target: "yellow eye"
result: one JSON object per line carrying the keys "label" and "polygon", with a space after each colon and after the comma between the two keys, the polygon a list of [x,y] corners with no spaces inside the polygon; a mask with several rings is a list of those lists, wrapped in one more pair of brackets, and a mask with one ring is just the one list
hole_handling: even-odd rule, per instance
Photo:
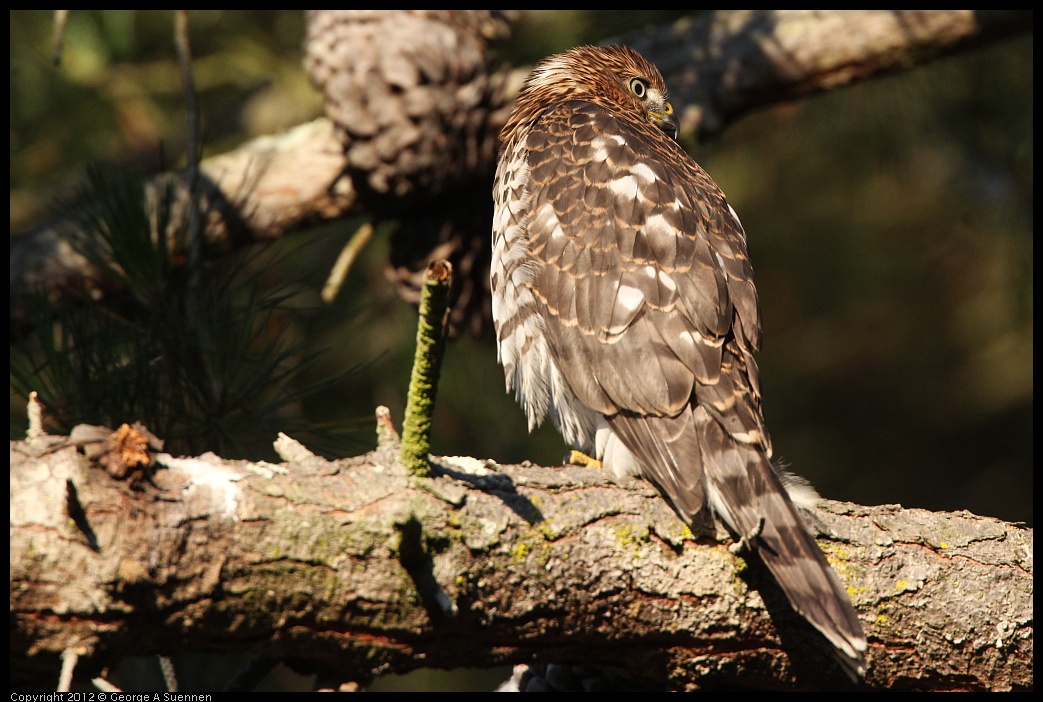
{"label": "yellow eye", "polygon": [[647,95],[648,83],[642,78],[635,77],[630,80],[629,87],[635,96],[642,100],[646,99]]}

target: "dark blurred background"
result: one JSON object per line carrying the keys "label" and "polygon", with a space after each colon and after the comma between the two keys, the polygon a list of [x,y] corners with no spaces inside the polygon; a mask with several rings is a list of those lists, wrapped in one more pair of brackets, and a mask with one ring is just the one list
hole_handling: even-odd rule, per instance
{"label": "dark blurred background", "polygon": [[[893,502],[931,509],[965,509],[1010,520],[1032,521],[1032,36],[1025,36],[887,77],[754,114],[735,123],[710,143],[685,145],[719,183],[746,227],[763,307],[765,342],[760,356],[767,418],[779,458],[812,481],[824,496],[870,504]],[[184,97],[171,42],[172,14],[164,11],[76,11],[68,19],[61,67],[51,64],[51,12],[11,12],[11,231],[47,219],[52,199],[82,180],[86,164],[99,160],[122,163],[148,174],[184,164]],[[220,153],[251,137],[284,129],[321,114],[321,102],[300,68],[303,21],[300,12],[216,11],[190,14],[192,47],[208,154]],[[384,275],[387,241],[379,232],[355,267],[338,303],[303,314],[297,323],[312,349],[327,350],[317,376],[369,361],[370,365],[303,407],[317,420],[358,420],[357,453],[370,449],[372,408],[383,403],[400,419],[412,354],[415,311],[397,299]],[[505,391],[491,342],[461,337],[448,348],[433,437],[435,453],[553,464],[565,453],[561,440],[547,426],[529,437],[522,413]],[[523,65],[544,55],[669,18],[662,13],[594,13],[571,11],[525,13],[511,40],[498,47],[505,59]],[[311,292],[320,288],[331,260],[358,223],[346,222],[290,236],[280,243],[269,274]]]}
{"label": "dark blurred background", "polygon": [[[1033,309],[1033,39],[1028,35],[902,73],[774,108],[733,123],[713,142],[685,145],[720,184],[746,226],[767,329],[760,359],[768,422],[778,456],[830,498],[974,512],[1032,523]],[[172,14],[157,10],[73,11],[67,28],[62,66],[51,64],[52,14],[42,10],[10,13],[10,225],[13,232],[48,218],[51,199],[80,182],[85,165],[100,160],[128,165],[148,174],[184,164],[185,107],[171,41]],[[320,100],[299,67],[304,26],[299,11],[221,11],[191,14],[192,49],[207,153],[218,153],[254,136],[269,134],[320,115]],[[315,419],[358,420],[357,454],[370,447],[372,407],[383,404],[401,418],[412,353],[415,313],[394,295],[384,275],[387,243],[379,230],[336,305],[300,316],[301,330],[315,349],[330,349],[316,373],[331,373],[364,361],[370,365],[305,407]],[[552,429],[528,436],[523,415],[506,393],[492,343],[464,338],[448,347],[434,433],[435,453],[554,464],[565,449]],[[590,13],[578,10],[527,14],[501,52],[511,62],[527,64],[543,55],[670,18],[660,13]],[[345,222],[294,235],[281,244],[278,272],[303,291],[319,288],[331,259],[358,222]]]}
{"label": "dark blurred background", "polygon": [[[934,510],[961,510],[1032,524],[1033,132],[1032,35],[1027,35],[910,70],[747,116],[710,142],[685,146],[719,183],[745,225],[762,302],[765,330],[761,366],[767,421],[779,457],[827,497],[866,504],[895,503]],[[184,98],[172,43],[172,13],[164,11],[74,11],[68,21],[61,66],[51,63],[52,13],[45,11],[11,11],[11,233],[50,218],[50,203],[82,181],[86,164],[98,161],[121,163],[148,175],[184,164]],[[373,408],[383,403],[400,423],[413,351],[416,312],[396,296],[384,273],[388,244],[382,226],[353,269],[339,301],[326,307],[316,301],[330,263],[360,222],[342,222],[288,236],[271,251],[266,275],[309,300],[291,330],[322,355],[313,377],[331,376],[363,362],[369,365],[300,405],[310,420],[353,428],[351,440],[333,451],[356,455],[374,447]],[[259,135],[278,132],[321,114],[321,101],[301,70],[304,19],[299,11],[214,11],[190,13],[191,39],[208,155]],[[451,343],[445,359],[433,434],[434,453],[556,465],[566,448],[549,426],[529,436],[522,411],[507,394],[492,341],[463,337]],[[523,66],[548,54],[665,21],[678,12],[526,12],[511,39],[498,48],[505,60]],[[23,401],[12,396],[12,437],[24,432]]]}

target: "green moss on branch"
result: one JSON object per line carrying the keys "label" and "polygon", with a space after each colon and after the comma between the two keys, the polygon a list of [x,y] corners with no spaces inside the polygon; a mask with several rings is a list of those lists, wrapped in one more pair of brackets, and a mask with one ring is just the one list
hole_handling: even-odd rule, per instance
{"label": "green moss on branch", "polygon": [[400,458],[403,465],[415,476],[427,476],[429,472],[430,433],[441,363],[445,345],[448,301],[452,272],[452,268],[448,261],[436,260],[429,265],[425,277],[420,305],[416,348],[409,388],[403,428]]}

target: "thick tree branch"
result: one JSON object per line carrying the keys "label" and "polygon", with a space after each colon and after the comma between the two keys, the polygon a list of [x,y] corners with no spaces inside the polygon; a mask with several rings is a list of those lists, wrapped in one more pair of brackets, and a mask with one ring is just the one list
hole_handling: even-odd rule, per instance
{"label": "thick tree branch", "polygon": [[718,12],[706,18],[627,37],[628,44],[650,56],[664,75],[681,118],[682,130],[695,130],[701,134],[719,132],[748,112],[818,92],[830,90],[881,75],[912,69],[938,58],[1023,33],[1031,23],[1032,11],[916,10],[814,10],[792,11],[747,10]]}
{"label": "thick tree branch", "polygon": [[[191,651],[255,651],[363,682],[381,673],[424,667],[478,667],[541,659],[614,667],[649,685],[688,688],[730,685],[805,689],[846,687],[825,642],[785,605],[784,598],[757,562],[746,563],[710,537],[693,537],[658,495],[643,482],[619,486],[597,469],[498,465],[470,458],[435,458],[433,478],[413,479],[397,464],[394,440],[365,456],[332,462],[307,454],[280,465],[225,461],[212,455],[177,459],[161,454],[151,479],[130,485],[90,461],[59,436],[11,443],[11,688],[51,686],[66,650],[79,655],[77,676],[86,676],[124,656]],[[1030,689],[1032,685],[1032,529],[976,515],[826,502],[816,516],[825,535],[819,541],[849,590],[870,637],[867,689]]]}
{"label": "thick tree branch", "polygon": [[[686,130],[719,131],[750,110],[882,74],[912,68],[929,60],[1032,30],[1032,11],[729,11],[649,32],[619,37],[647,54],[663,71]],[[205,203],[206,238],[213,249],[222,250],[246,242],[274,239],[293,229],[354,214],[388,211],[386,197],[379,206],[363,197],[358,164],[374,158],[370,142],[360,143],[358,155],[329,120],[321,119],[278,135],[256,139],[229,153],[207,159],[201,165],[200,193]],[[55,223],[11,237],[11,322],[18,325],[27,318],[28,290],[45,290],[54,300],[76,299],[95,286],[88,263],[70,249]],[[489,100],[470,109],[483,111],[472,119],[482,140],[466,147],[477,183],[490,175],[496,148],[495,140],[526,68],[491,76]],[[447,174],[425,173],[426,181],[460,183],[470,191],[477,187],[459,173],[460,160],[446,159]],[[431,206],[415,199],[392,208],[397,217]],[[165,175],[176,182],[187,208],[188,173]],[[420,143],[445,141],[445,133],[420,134]],[[384,162],[382,182],[396,175]],[[390,164],[412,163],[398,155]],[[107,291],[94,288],[91,292],[95,297]]]}

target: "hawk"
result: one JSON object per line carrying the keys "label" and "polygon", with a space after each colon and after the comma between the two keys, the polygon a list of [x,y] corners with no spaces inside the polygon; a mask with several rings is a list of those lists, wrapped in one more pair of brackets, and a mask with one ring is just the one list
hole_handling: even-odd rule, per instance
{"label": "hawk", "polygon": [[501,135],[501,149],[493,190],[492,315],[507,386],[527,413],[530,430],[550,415],[567,442],[593,456],[616,476],[639,476],[651,482],[686,522],[695,526],[712,513],[762,558],[793,607],[831,642],[846,670],[854,676],[864,675],[866,639],[844,587],[831,569],[771,464],[772,447],[764,425],[759,375],[754,355],[761,343],[760,311],[743,227],[714,180],[675,142],[679,128],[660,72],[637,52],[625,46],[587,47],[547,57],[530,72]]}

